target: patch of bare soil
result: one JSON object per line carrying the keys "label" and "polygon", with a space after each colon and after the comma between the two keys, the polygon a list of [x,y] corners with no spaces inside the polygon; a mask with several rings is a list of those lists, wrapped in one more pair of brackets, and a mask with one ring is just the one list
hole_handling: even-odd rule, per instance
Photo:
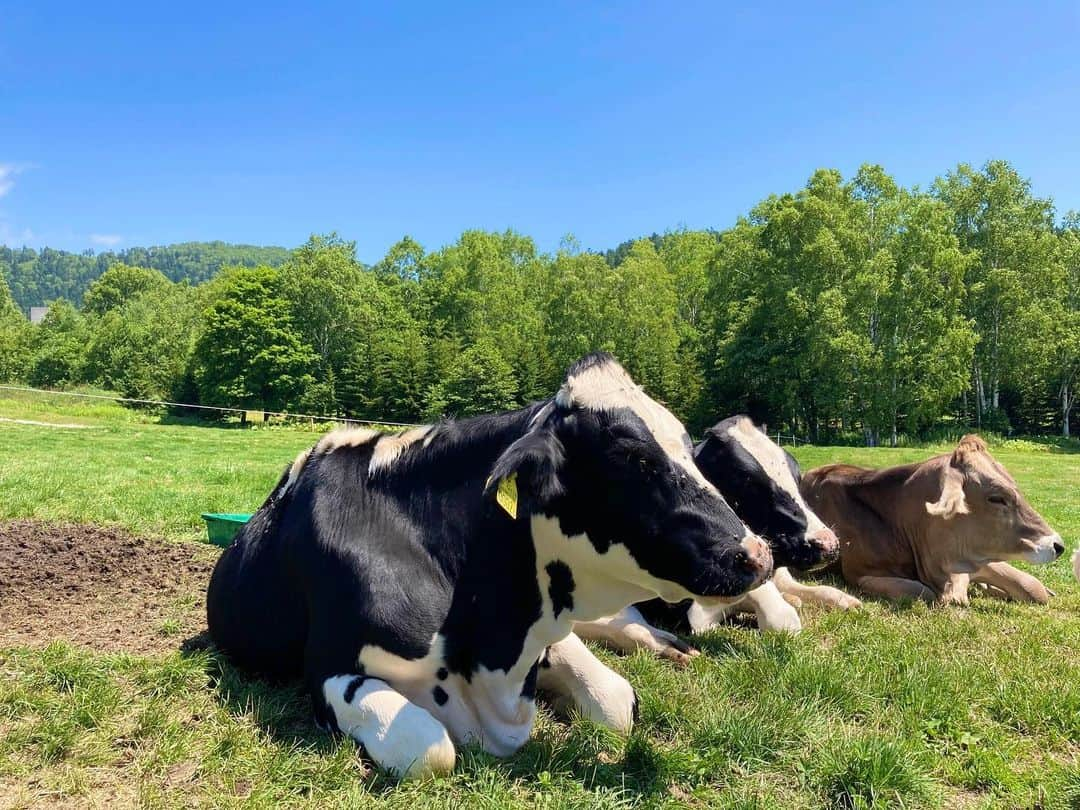
{"label": "patch of bare soil", "polygon": [[175,650],[182,640],[205,629],[205,591],[218,549],[195,543],[178,543],[135,537],[118,529],[72,524],[50,524],[27,520],[0,522],[0,646],[43,647],[57,640],[102,651],[147,654]]}

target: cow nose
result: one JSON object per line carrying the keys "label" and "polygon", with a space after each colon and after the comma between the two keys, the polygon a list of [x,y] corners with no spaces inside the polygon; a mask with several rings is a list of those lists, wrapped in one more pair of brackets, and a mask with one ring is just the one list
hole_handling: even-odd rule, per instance
{"label": "cow nose", "polygon": [[1065,549],[1065,544],[1060,540],[1055,540],[1052,545],[1055,555],[1055,559],[1059,557],[1064,553]]}
{"label": "cow nose", "polygon": [[748,560],[757,581],[762,582],[772,574],[773,568],[773,560],[771,550],[767,543],[755,535],[748,535],[741,543],[747,554]]}
{"label": "cow nose", "polygon": [[839,544],[838,539],[834,532],[827,527],[823,527],[809,534],[809,537],[813,544],[820,550],[823,560],[834,560],[839,554]]}

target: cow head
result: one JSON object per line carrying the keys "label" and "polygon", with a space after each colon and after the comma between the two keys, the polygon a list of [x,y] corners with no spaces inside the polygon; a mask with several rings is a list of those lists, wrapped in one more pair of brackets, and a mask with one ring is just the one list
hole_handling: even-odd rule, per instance
{"label": "cow head", "polygon": [[806,504],[798,488],[800,473],[796,460],[773,442],[745,416],[734,416],[720,422],[706,432],[706,437],[695,449],[695,461],[707,479],[713,483],[742,520],[769,543],[776,565],[811,570],[829,564],[838,558],[839,546],[836,536]]}
{"label": "cow head", "polygon": [[1005,468],[992,457],[982,439],[975,435],[968,435],[962,439],[952,454],[938,458],[940,495],[936,501],[925,503],[930,515],[949,522],[951,532],[962,546],[963,557],[973,565],[1002,560],[1023,560],[1034,563],[1049,563],[1064,552],[1063,540],[1028,503]]}
{"label": "cow head", "polygon": [[590,581],[597,590],[620,594],[608,601],[628,600],[615,608],[655,595],[672,602],[693,596],[710,601],[731,600],[764,581],[772,572],[772,559],[768,547],[748,530],[693,462],[690,442],[684,427],[669,411],[646,395],[610,354],[590,355],[572,366],[556,397],[537,412],[527,433],[510,447],[495,464],[490,489],[513,475],[521,509],[529,516],[538,559],[555,558],[569,566],[569,578],[581,586]]}

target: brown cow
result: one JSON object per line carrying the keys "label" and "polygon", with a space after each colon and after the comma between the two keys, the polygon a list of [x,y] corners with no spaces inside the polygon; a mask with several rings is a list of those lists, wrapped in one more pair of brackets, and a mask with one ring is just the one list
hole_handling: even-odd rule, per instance
{"label": "brown cow", "polygon": [[833,463],[804,474],[799,486],[810,507],[836,532],[841,542],[841,569],[847,582],[867,592],[892,599],[909,598],[966,604],[969,581],[985,584],[992,595],[1045,604],[1051,594],[1037,579],[1002,562],[1009,559],[1048,564],[1064,552],[1063,540],[1025,500],[1012,477],[990,454],[985,443],[976,435],[964,436],[954,451],[923,462],[878,470]]}

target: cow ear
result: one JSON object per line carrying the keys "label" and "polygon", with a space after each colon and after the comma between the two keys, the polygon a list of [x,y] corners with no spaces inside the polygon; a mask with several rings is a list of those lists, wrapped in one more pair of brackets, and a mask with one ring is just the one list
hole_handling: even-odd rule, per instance
{"label": "cow ear", "polygon": [[546,426],[539,426],[532,429],[509,446],[496,461],[485,487],[485,495],[490,495],[498,490],[500,483],[513,479],[517,490],[528,494],[541,503],[546,503],[564,491],[558,474],[564,459],[564,448],[552,429]]}
{"label": "cow ear", "polygon": [[966,514],[970,512],[963,489],[964,476],[961,470],[950,460],[943,470],[941,494],[937,502],[926,502],[927,512],[931,515],[948,520],[959,514]]}

